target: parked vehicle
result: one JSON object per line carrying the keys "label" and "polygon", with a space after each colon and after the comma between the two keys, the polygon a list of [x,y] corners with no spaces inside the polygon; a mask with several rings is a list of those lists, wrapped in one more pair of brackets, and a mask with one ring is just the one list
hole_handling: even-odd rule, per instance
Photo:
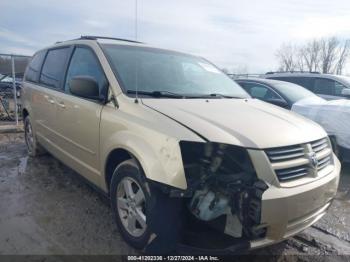
{"label": "parked vehicle", "polygon": [[[332,152],[330,142],[325,131],[318,125],[290,112],[251,98],[240,86],[205,59],[177,52],[152,47],[133,41],[108,39],[101,37],[83,37],[79,39],[63,42],[39,51],[35,54],[26,71],[22,95],[25,137],[29,155],[35,157],[46,150],[79,173],[109,197],[116,221],[125,240],[134,247],[157,253],[171,252],[178,242],[205,248],[199,242],[210,244],[210,248],[231,250],[255,248],[275,243],[299,232],[319,220],[327,211],[337,191],[341,164]],[[199,235],[200,242],[193,241],[193,234]]]}
{"label": "parked vehicle", "polygon": [[285,81],[293,83],[300,85],[304,87],[323,98],[327,100],[334,100],[339,99],[350,98],[350,77],[343,76],[337,75],[314,73],[309,73],[287,72],[279,73],[269,72],[263,77],[270,79]]}
{"label": "parked vehicle", "polygon": [[[13,97],[13,82],[12,77],[4,75],[0,75],[0,95],[4,97]],[[17,95],[18,98],[20,95],[21,85],[22,79],[16,78],[15,80]]]}
{"label": "parked vehicle", "polygon": [[246,79],[240,79],[236,80],[251,96],[266,102],[277,105],[284,108],[289,109],[302,115],[320,124],[327,132],[331,139],[334,151],[341,160],[350,162],[350,100],[336,100],[328,101],[318,96],[301,86],[291,83],[282,81],[266,79]]}

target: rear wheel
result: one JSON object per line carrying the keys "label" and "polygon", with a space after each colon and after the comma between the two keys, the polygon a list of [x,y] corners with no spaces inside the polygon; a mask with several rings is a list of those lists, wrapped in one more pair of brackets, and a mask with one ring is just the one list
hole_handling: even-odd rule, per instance
{"label": "rear wheel", "polygon": [[28,155],[32,157],[35,157],[44,153],[45,153],[45,151],[38,143],[36,139],[35,132],[34,134],[33,130],[30,117],[29,116],[26,116],[25,120],[24,118],[24,130],[25,140],[27,148]]}

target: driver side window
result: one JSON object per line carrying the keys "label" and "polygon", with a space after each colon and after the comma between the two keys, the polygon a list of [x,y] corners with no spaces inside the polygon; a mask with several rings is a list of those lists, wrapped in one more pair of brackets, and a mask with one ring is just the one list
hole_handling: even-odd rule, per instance
{"label": "driver side window", "polygon": [[107,81],[105,77],[104,73],[92,50],[82,47],[77,47],[74,52],[69,66],[66,78],[65,87],[65,92],[70,94],[69,83],[71,79],[77,76],[88,76],[94,78],[98,84],[100,92],[100,95],[104,93],[107,86]]}
{"label": "driver side window", "polygon": [[273,91],[267,87],[266,86],[255,83],[245,83],[244,85],[244,89],[254,98],[255,98],[266,101],[266,100],[273,99],[283,99],[279,96]]}

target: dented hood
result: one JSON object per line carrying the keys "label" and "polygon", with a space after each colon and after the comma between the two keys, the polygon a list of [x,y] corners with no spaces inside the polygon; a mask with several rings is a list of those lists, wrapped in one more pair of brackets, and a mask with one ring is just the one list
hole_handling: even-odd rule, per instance
{"label": "dented hood", "polygon": [[325,131],[317,124],[305,118],[294,113],[267,103],[254,99],[216,99],[143,99],[141,103],[171,118],[185,126],[211,142],[217,142],[230,144],[252,148],[267,148],[284,146],[308,142],[322,138],[326,136]]}

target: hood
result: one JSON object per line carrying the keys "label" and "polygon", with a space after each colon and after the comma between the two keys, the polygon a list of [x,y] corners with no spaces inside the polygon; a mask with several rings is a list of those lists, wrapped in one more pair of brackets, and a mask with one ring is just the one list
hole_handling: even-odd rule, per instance
{"label": "hood", "polygon": [[142,99],[143,104],[171,118],[197,133],[211,142],[215,142],[231,144],[251,148],[267,148],[284,146],[305,143],[325,137],[326,133],[319,125],[305,118],[294,113],[270,104],[254,99],[152,99]]}

